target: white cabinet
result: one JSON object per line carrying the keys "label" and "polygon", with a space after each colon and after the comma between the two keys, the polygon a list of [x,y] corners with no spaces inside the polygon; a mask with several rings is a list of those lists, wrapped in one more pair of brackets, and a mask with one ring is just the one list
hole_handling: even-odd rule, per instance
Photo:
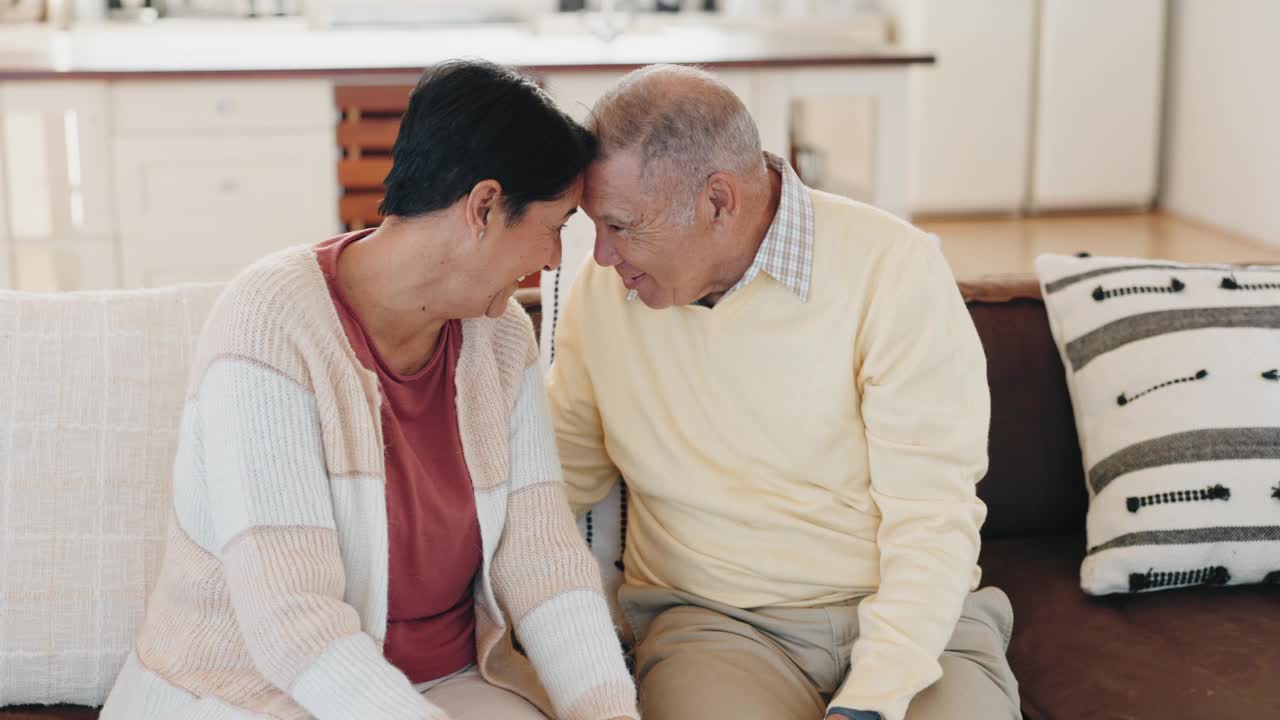
{"label": "white cabinet", "polygon": [[146,133],[200,133],[235,132],[252,134],[297,130],[331,130],[335,110],[331,84],[324,80],[208,80],[204,81],[139,82],[121,82],[112,86],[114,126],[117,132],[125,134]]}
{"label": "white cabinet", "polygon": [[1156,189],[1165,35],[1166,0],[1043,0],[1034,164],[1031,205],[1036,210],[1064,208],[1146,206],[1153,201]]}
{"label": "white cabinet", "polygon": [[1146,206],[1153,200],[1158,160],[1166,0],[983,0],[979,3],[950,0],[884,0],[895,16],[896,40],[904,46],[935,51],[936,66],[916,70],[912,212],[918,214],[1008,212]]}
{"label": "white cabinet", "polygon": [[331,83],[322,80],[250,81],[222,82],[122,82],[112,86],[116,201],[119,209],[121,277],[123,287],[156,287],[177,282],[225,280],[258,258],[283,247],[319,241],[338,232],[335,117]]}
{"label": "white cabinet", "polygon": [[926,49],[936,53],[936,65],[915,70],[914,93],[912,212],[920,214],[959,212],[1017,212],[1024,204],[1028,179],[1037,0],[982,0],[976,3],[951,0],[898,0],[892,3],[896,15],[897,42],[908,47]]}
{"label": "white cabinet", "polygon": [[326,80],[238,80],[234,81],[10,82],[0,86],[0,287],[48,291],[157,286],[176,282],[226,280],[251,261],[287,245],[317,242],[339,231],[332,85]]}
{"label": "white cabinet", "polygon": [[[8,173],[5,166],[5,153],[0,149],[0,289],[11,289],[15,282],[12,268],[13,251],[8,208],[8,193],[6,187]],[[0,139],[4,138],[4,108],[0,103]]]}
{"label": "white cabinet", "polygon": [[194,144],[189,138],[118,138],[116,142],[123,278],[124,287],[157,287],[177,282],[225,280],[251,262],[275,250],[292,245],[317,242],[336,233],[335,168],[331,134],[320,139],[303,136],[261,137],[211,137]]}
{"label": "white cabinet", "polygon": [[0,263],[0,286],[35,291],[48,291],[114,287],[119,282],[115,246],[115,218],[110,177],[106,83],[57,81],[53,82],[12,82],[0,84],[0,222],[0,249],[5,257]]}

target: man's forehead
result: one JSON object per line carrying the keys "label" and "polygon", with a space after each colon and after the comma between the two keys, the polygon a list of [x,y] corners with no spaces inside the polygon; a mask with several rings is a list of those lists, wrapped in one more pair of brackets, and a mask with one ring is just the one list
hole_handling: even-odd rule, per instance
{"label": "man's forehead", "polygon": [[639,153],[630,151],[618,151],[609,154],[591,164],[586,175],[587,191],[599,193],[614,191],[640,184],[643,167]]}
{"label": "man's forehead", "polygon": [[600,209],[614,210],[618,214],[631,214],[640,210],[649,198],[650,193],[644,192],[640,161],[637,153],[617,153],[597,161],[590,166],[585,178],[584,201]]}

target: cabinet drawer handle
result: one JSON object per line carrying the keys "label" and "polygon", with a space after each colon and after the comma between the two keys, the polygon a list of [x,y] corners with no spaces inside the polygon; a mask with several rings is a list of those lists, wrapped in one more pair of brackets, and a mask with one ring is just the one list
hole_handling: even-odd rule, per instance
{"label": "cabinet drawer handle", "polygon": [[232,194],[238,191],[239,187],[238,181],[232,179],[228,179],[220,182],[218,189],[221,194],[227,195]]}
{"label": "cabinet drawer handle", "polygon": [[218,115],[226,116],[235,111],[235,101],[228,98],[219,98],[215,104],[215,110]]}

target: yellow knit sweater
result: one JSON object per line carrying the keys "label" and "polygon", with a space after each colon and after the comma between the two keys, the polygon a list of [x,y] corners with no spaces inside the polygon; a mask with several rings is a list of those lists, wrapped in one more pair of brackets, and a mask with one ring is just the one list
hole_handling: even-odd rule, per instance
{"label": "yellow knit sweater", "polygon": [[632,489],[625,565],[627,583],[673,588],[737,607],[810,606],[871,594],[860,606],[861,637],[854,646],[852,676],[832,705],[880,711],[889,719],[901,718],[911,697],[941,676],[937,660],[955,626],[965,595],[977,585],[978,530],[986,514],[974,487],[985,472],[989,401],[983,351],[948,266],[933,239],[883,211],[814,190],[815,228],[813,279],[807,303],[765,273],[712,308],[693,306],[657,311],[627,297],[616,272],[592,265],[579,274],[561,316],[549,392],[570,499],[580,513],[604,496],[620,473]]}

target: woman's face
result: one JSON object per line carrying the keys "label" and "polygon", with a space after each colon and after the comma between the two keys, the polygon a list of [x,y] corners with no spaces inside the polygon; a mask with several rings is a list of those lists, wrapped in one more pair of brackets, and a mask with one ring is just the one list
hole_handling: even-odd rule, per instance
{"label": "woman's face", "polygon": [[492,212],[475,256],[480,263],[473,275],[483,293],[484,315],[493,318],[501,317],[521,278],[559,266],[561,257],[561,232],[568,219],[578,208],[583,193],[583,181],[579,176],[560,198],[529,204],[520,220],[508,226],[505,211]]}

